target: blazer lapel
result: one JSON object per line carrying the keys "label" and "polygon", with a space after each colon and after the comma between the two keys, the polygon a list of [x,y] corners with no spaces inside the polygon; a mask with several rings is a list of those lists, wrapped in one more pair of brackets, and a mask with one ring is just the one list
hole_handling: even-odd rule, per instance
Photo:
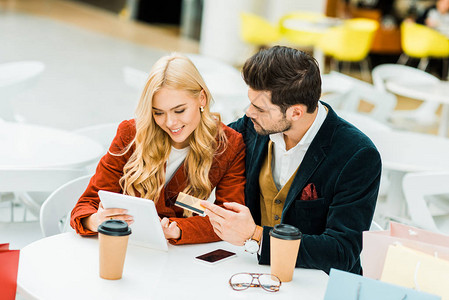
{"label": "blazer lapel", "polygon": [[260,224],[261,213],[260,210],[260,194],[259,177],[260,171],[267,153],[268,146],[269,136],[257,136],[256,140],[253,147],[247,149],[247,158],[249,153],[251,153],[251,158],[247,161],[246,166],[247,177],[245,199],[246,197],[246,204],[252,213],[252,215],[256,223],[256,224]]}
{"label": "blazer lapel", "polygon": [[286,211],[287,211],[297,196],[304,188],[310,178],[322,162],[326,157],[328,148],[335,130],[338,117],[332,109],[327,104],[323,103],[328,109],[328,114],[320,129],[310,145],[293,181],[290,189],[287,195],[286,202],[283,209],[282,218],[282,222]]}

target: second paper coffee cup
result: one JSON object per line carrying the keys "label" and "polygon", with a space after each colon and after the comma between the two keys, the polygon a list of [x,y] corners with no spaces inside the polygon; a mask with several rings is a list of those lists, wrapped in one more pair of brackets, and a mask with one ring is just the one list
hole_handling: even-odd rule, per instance
{"label": "second paper coffee cup", "polygon": [[277,224],[270,232],[270,254],[271,274],[275,275],[283,282],[287,282],[292,280],[299,248],[302,235],[299,229],[293,226],[285,224]]}
{"label": "second paper coffee cup", "polygon": [[121,220],[107,220],[98,227],[99,237],[99,248],[100,276],[101,278],[113,280],[120,279],[122,275],[127,248],[129,236],[131,234],[131,230],[126,222]]}

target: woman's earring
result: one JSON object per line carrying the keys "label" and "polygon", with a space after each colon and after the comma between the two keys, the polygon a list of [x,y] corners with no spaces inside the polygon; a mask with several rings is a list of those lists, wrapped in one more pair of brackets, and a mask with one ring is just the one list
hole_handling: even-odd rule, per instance
{"label": "woman's earring", "polygon": [[200,106],[200,112],[204,112],[204,106]]}

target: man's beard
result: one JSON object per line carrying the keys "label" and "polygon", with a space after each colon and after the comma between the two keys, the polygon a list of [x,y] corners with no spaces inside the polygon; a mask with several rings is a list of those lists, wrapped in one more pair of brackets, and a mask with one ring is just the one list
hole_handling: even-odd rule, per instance
{"label": "man's beard", "polygon": [[254,128],[258,135],[266,135],[283,132],[288,131],[292,126],[291,122],[285,119],[283,119],[279,122],[275,124],[272,128],[264,128],[258,123],[252,119],[251,119],[254,125]]}

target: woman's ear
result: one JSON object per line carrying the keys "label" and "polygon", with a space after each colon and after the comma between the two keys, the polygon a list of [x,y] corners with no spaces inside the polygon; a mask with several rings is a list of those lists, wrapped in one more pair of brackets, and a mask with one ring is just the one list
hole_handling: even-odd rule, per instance
{"label": "woman's ear", "polygon": [[202,107],[206,106],[207,102],[207,99],[206,94],[203,88],[200,93],[200,106],[204,106]]}

